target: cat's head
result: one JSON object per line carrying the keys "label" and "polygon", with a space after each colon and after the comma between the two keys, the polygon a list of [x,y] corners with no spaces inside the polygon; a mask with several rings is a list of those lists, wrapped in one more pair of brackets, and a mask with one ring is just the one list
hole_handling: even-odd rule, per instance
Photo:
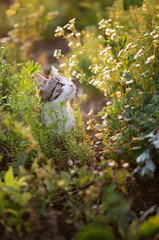
{"label": "cat's head", "polygon": [[52,102],[57,101],[66,102],[74,96],[75,92],[76,89],[74,84],[71,82],[67,81],[67,79],[63,76],[59,75],[57,71],[53,66],[52,69],[52,76],[48,79],[45,78],[36,72],[35,76],[37,79],[36,83],[38,90],[39,88],[38,95],[44,102]]}

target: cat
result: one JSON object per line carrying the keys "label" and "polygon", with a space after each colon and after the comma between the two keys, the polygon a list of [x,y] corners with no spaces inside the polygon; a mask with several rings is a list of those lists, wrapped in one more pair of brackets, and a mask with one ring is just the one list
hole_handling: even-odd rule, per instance
{"label": "cat", "polygon": [[74,118],[72,110],[69,104],[69,100],[75,95],[76,88],[74,84],[73,83],[68,81],[64,76],[58,74],[58,70],[53,67],[52,68],[52,73],[51,78],[47,79],[38,73],[34,74],[37,79],[36,84],[38,89],[38,95],[44,103],[43,115],[44,119],[46,125],[50,125],[54,123],[55,128],[53,132],[60,133],[65,133],[70,129],[74,128]]}

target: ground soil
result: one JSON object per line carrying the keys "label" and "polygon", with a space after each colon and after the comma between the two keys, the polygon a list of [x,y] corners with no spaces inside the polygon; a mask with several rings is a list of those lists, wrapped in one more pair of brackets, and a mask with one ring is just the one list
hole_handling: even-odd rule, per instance
{"label": "ground soil", "polygon": [[138,217],[139,216],[144,212],[154,205],[159,206],[159,177],[157,177],[150,179],[137,178],[136,177],[134,186],[130,186],[129,197],[131,199],[133,199],[132,205],[131,206],[133,211],[137,213]]}

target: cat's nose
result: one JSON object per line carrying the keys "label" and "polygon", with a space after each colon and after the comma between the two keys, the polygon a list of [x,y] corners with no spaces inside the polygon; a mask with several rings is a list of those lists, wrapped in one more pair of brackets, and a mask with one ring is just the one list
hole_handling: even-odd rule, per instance
{"label": "cat's nose", "polygon": [[70,85],[71,88],[75,88],[75,86],[72,82]]}

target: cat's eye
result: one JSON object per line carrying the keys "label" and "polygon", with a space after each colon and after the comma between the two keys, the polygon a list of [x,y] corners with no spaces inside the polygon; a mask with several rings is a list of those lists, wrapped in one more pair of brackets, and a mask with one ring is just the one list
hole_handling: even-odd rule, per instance
{"label": "cat's eye", "polygon": [[59,82],[57,82],[56,85],[56,87],[61,87],[65,85]]}

